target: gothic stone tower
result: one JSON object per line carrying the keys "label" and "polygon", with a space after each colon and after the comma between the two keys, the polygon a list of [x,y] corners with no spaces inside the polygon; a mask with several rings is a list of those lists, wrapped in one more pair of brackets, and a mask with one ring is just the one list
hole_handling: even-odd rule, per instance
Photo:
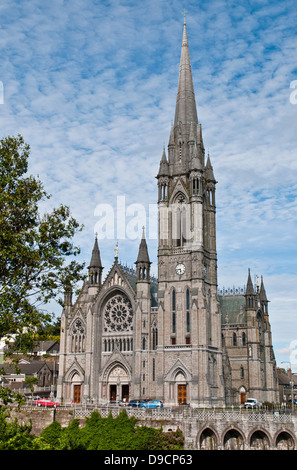
{"label": "gothic stone tower", "polygon": [[158,215],[159,219],[158,248],[158,298],[159,302],[158,319],[158,371],[159,395],[168,404],[172,403],[189,402],[194,406],[215,405],[224,403],[224,386],[223,379],[220,311],[217,296],[217,263],[215,213],[215,180],[209,156],[206,162],[201,125],[198,120],[192,76],[186,28],[184,23],[179,78],[174,123],[171,129],[168,147],[168,161],[164,148],[158,175]]}
{"label": "gothic stone tower", "polygon": [[223,343],[230,365],[231,382],[228,388],[228,392],[231,396],[231,404],[243,404],[248,397],[253,397],[263,402],[279,402],[279,393],[277,381],[276,364],[273,348],[271,327],[269,320],[267,297],[262,276],[260,287],[258,282],[253,286],[249,270],[247,283],[245,292],[231,294],[227,292],[219,296],[221,310]]}

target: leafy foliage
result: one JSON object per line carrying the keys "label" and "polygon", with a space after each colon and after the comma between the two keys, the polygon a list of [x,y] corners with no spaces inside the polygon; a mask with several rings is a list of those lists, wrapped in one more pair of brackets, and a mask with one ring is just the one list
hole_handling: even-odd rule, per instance
{"label": "leafy foliage", "polygon": [[8,421],[9,415],[6,410],[0,407],[0,450],[35,450],[46,449],[49,447],[33,435],[32,436],[31,431],[32,425],[19,425],[16,419],[10,422]]}
{"label": "leafy foliage", "polygon": [[[1,401],[4,406],[4,408],[8,405],[14,402],[15,403],[17,404],[18,410],[26,401],[25,396],[19,393],[13,392],[8,388],[1,386],[0,389],[0,395]],[[0,410],[1,412],[1,408],[0,406]]]}
{"label": "leafy foliage", "polygon": [[7,416],[4,412],[0,410],[0,450],[11,449],[36,450],[36,449],[59,450],[170,450],[183,450],[183,437],[181,431],[166,433],[160,429],[156,429],[144,426],[137,426],[135,417],[129,417],[124,409],[117,417],[113,418],[111,413],[107,418],[102,418],[98,411],[94,411],[90,417],[86,419],[86,423],[84,427],[79,427],[79,419],[74,419],[67,427],[63,428],[59,423],[55,421],[44,429],[39,437],[31,435],[31,426],[25,425],[18,425],[16,420],[10,423],[7,422]]}
{"label": "leafy foliage", "polygon": [[83,428],[79,428],[78,420],[74,420],[67,428],[63,429],[60,435],[57,449],[62,450],[72,450],[76,449],[87,450],[164,450],[183,449],[183,437],[181,431],[165,433],[161,430],[143,426],[136,426],[136,420],[133,416],[129,418],[125,410],[123,410],[117,417],[113,418],[111,412],[107,418],[102,418],[98,411],[94,411],[89,419],[87,417],[86,424]]}
{"label": "leafy foliage", "polygon": [[40,438],[41,436],[42,441],[46,442],[48,445],[50,449],[57,449],[60,445],[60,439],[62,435],[62,428],[61,424],[55,421],[54,422],[45,428],[42,432]]}
{"label": "leafy foliage", "polygon": [[51,197],[47,194],[38,178],[27,174],[30,149],[25,143],[21,135],[15,137],[6,137],[0,141],[0,244],[1,248],[0,257],[0,338],[12,333],[20,336],[16,346],[25,353],[33,344],[33,335],[37,328],[51,321],[51,316],[39,307],[58,297],[63,291],[72,289],[76,282],[83,278],[81,272],[84,266],[73,260],[67,263],[66,258],[70,256],[74,257],[79,254],[79,249],[73,245],[72,239],[75,234],[82,229],[79,224],[71,215],[69,207],[62,205],[41,216],[39,212],[39,204]]}

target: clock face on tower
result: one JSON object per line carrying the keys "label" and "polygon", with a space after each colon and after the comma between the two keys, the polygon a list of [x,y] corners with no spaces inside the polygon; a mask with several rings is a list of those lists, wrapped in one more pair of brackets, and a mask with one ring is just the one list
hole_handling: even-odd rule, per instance
{"label": "clock face on tower", "polygon": [[176,272],[179,276],[180,275],[184,274],[186,269],[184,264],[182,263],[178,263],[176,266]]}

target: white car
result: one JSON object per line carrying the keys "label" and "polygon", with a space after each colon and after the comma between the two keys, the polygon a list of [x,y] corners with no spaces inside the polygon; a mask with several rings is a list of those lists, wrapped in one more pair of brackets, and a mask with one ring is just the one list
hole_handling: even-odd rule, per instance
{"label": "white car", "polygon": [[258,400],[254,398],[248,398],[244,404],[244,407],[245,409],[250,408],[259,408],[263,405],[262,404],[261,402],[258,402]]}

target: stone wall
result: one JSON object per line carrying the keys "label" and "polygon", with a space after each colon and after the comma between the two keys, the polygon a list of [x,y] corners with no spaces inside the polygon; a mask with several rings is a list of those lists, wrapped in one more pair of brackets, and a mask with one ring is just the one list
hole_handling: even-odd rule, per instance
{"label": "stone wall", "polygon": [[[185,450],[214,449],[246,449],[297,449],[297,415],[292,414],[251,411],[226,411],[211,409],[182,409],[178,408],[146,409],[126,409],[129,416],[136,416],[139,425],[143,424],[150,427],[161,428],[165,431],[181,429],[185,439]],[[20,411],[12,410],[11,419],[17,418],[20,425],[32,421],[32,434],[39,436],[42,430],[55,420],[65,427],[75,418],[79,419],[82,427],[84,426],[86,417],[90,416],[93,410],[83,408],[55,409],[25,408]],[[104,407],[98,410],[103,417],[107,417],[111,411],[114,417],[121,412],[122,408],[112,408]]]}
{"label": "stone wall", "polygon": [[[74,409],[65,410],[48,409],[40,408],[24,408],[19,411],[14,409],[10,411],[10,420],[17,418],[19,424],[29,424],[31,419],[32,425],[32,435],[39,436],[43,429],[48,426],[55,420],[65,427],[74,419]],[[82,418],[81,418],[82,422],[86,421]]]}

